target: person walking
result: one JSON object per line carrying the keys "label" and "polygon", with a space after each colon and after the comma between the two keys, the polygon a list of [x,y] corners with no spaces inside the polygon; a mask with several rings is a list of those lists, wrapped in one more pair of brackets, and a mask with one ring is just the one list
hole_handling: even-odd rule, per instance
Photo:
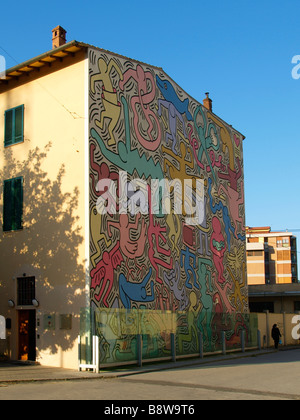
{"label": "person walking", "polygon": [[272,333],[271,334],[274,341],[275,349],[278,349],[278,347],[281,335],[280,331],[277,325],[278,324],[274,324],[272,329]]}

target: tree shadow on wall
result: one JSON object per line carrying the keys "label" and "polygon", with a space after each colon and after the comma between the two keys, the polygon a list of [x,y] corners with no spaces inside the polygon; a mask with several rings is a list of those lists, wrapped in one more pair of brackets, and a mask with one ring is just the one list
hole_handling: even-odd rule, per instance
{"label": "tree shadow on wall", "polygon": [[[28,152],[27,158],[21,161],[14,158],[11,149],[5,150],[5,163],[0,175],[2,180],[22,176],[24,181],[23,227],[22,231],[2,233],[2,239],[0,243],[0,253],[2,260],[8,264],[13,264],[13,268],[8,272],[18,272],[24,267],[29,267],[29,271],[37,273],[36,280],[37,300],[41,299],[38,294],[40,289],[42,298],[39,309],[42,316],[46,313],[73,314],[78,317],[79,307],[84,304],[84,294],[85,282],[84,261],[80,261],[79,249],[83,241],[79,218],[76,214],[79,202],[79,191],[76,186],[72,192],[62,192],[62,185],[65,172],[64,164],[59,170],[55,178],[50,179],[48,175],[43,169],[43,164],[47,158],[47,154],[52,147],[49,143],[42,152],[38,147]],[[38,331],[40,338],[38,344],[39,350],[46,350],[53,354],[73,347],[78,331],[74,328],[67,330],[60,330],[57,316],[55,330],[50,332],[44,329],[42,317]],[[0,209],[3,215],[3,185],[1,192],[1,205]],[[56,339],[53,334],[57,335]]]}

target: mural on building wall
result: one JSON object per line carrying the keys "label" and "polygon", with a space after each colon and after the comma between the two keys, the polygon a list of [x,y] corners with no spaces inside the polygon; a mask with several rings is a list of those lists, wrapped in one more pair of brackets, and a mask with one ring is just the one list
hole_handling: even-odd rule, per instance
{"label": "mural on building wall", "polygon": [[[178,351],[182,352],[197,341],[197,331],[203,331],[205,348],[212,349],[220,331],[225,329],[228,340],[235,340],[240,328],[246,327],[243,315],[248,310],[246,280],[242,136],[185,93],[160,69],[96,50],[89,50],[90,66],[89,119],[90,141],[90,230],[91,300],[94,307],[105,313],[107,329],[111,330],[111,337],[119,337],[122,326],[117,327],[114,313],[118,310],[145,311],[143,324],[146,331],[159,324],[163,331],[164,319],[156,315],[162,311],[171,311],[177,315]],[[152,179],[167,179],[172,184],[170,212],[161,211],[168,191],[150,188]],[[112,350],[115,360],[125,360],[134,344],[119,344],[117,338]],[[163,340],[163,351],[168,352],[169,341],[161,336],[144,343],[149,354],[156,354],[161,345],[158,341]],[[127,209],[121,203],[121,185],[125,186]],[[182,211],[175,211],[176,198],[183,198]],[[188,223],[188,217],[196,210],[196,223]],[[186,179],[192,187],[180,190]],[[107,353],[109,345],[101,343]],[[120,183],[121,173],[127,177]],[[107,211],[99,212],[101,204]],[[201,184],[200,192],[195,188]]]}

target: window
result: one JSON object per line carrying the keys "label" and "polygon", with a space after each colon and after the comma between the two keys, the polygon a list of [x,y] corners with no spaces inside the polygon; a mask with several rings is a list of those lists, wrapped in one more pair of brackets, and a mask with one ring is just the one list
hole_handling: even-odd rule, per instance
{"label": "window", "polygon": [[17,278],[17,302],[18,306],[25,306],[32,305],[32,300],[35,299],[35,277],[19,277],[21,278]]}
{"label": "window", "polygon": [[250,312],[259,313],[261,313],[267,310],[271,313],[274,313],[274,302],[263,302],[265,301],[257,302],[251,302],[250,300],[249,305]]}
{"label": "window", "polygon": [[23,177],[19,177],[4,181],[4,192],[3,215],[3,231],[13,231],[22,229],[23,209]]}
{"label": "window", "polygon": [[23,138],[24,116],[24,104],[15,108],[10,109],[5,112],[5,126],[4,143],[5,147],[22,142],[23,142]]}
{"label": "window", "polygon": [[289,239],[285,238],[284,240],[283,238],[283,247],[289,247],[290,243],[289,245]]}
{"label": "window", "polygon": [[263,251],[259,251],[253,250],[255,251],[247,251],[247,256],[262,257],[264,255]]}

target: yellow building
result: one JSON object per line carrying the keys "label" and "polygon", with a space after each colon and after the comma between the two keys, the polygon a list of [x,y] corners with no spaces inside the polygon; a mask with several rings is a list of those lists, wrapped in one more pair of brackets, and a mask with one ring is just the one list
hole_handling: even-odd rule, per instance
{"label": "yellow building", "polygon": [[0,152],[1,158],[0,167],[3,203],[3,227],[0,231],[1,274],[0,281],[0,310],[8,320],[8,342],[11,359],[36,360],[45,364],[70,367],[76,366],[78,358],[76,345],[79,323],[78,307],[84,307],[88,298],[85,288],[89,238],[85,226],[86,215],[85,200],[87,177],[88,154],[84,141],[87,137],[86,108],[87,104],[86,85],[87,64],[86,49],[74,42],[63,45],[9,70],[0,84],[0,121],[1,133]]}
{"label": "yellow building", "polygon": [[[161,337],[145,341],[143,348],[150,358],[170,353],[170,333],[159,314],[164,310],[181,315],[178,350],[183,353],[197,351],[199,331],[204,333],[204,348],[214,351],[225,327],[228,344],[239,342],[239,328],[246,328],[248,308],[246,275],[245,218],[243,180],[243,135],[214,114],[209,96],[200,104],[185,92],[161,69],[76,41],[66,42],[64,28],[58,27],[53,30],[53,45],[50,51],[8,70],[0,82],[0,157],[0,164],[3,228],[0,232],[0,314],[6,318],[6,351],[12,359],[35,360],[45,365],[78,367],[78,351],[77,338],[84,326],[83,307],[97,311],[96,325],[92,326],[100,338],[101,356],[107,361],[128,361],[134,352],[135,338],[124,333],[131,329],[114,318],[115,310],[149,311],[149,318],[143,312],[145,331],[161,331]],[[171,195],[184,196],[181,208],[165,214],[153,211],[151,205],[159,204],[159,190],[150,191],[151,179],[166,179],[173,185]],[[126,203],[137,206],[140,211],[136,213],[121,208],[121,177],[125,174]],[[134,189],[134,181],[146,185],[144,197],[141,189]],[[183,181],[196,182],[197,192],[190,186]],[[228,323],[222,313],[232,316],[232,322]],[[104,337],[103,324],[112,338]]]}

